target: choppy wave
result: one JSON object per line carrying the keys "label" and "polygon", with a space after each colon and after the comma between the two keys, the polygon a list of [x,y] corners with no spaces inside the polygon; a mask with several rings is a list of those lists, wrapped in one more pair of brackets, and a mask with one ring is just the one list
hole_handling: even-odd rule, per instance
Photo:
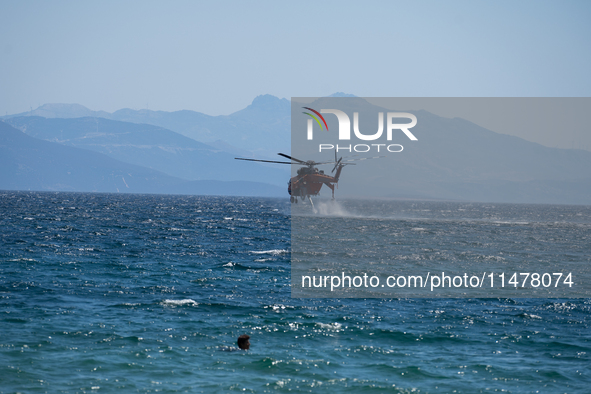
{"label": "choppy wave", "polygon": [[[583,299],[466,298],[462,299],[345,299],[291,298],[291,226],[289,200],[183,196],[1,192],[0,236],[3,242],[0,258],[0,373],[3,392],[128,392],[231,392],[461,392],[555,392],[586,393],[591,382],[587,374],[591,360],[591,300]],[[384,238],[371,239],[377,244],[388,244],[393,250],[387,259],[397,266],[470,261],[485,265],[496,263],[519,267],[534,260],[589,262],[588,230],[590,208],[574,207],[497,206],[457,203],[404,202],[361,215],[309,215],[302,220],[320,218],[334,227],[361,223],[360,231],[383,230]],[[340,264],[360,246],[357,230],[339,233],[334,240],[315,232],[315,248],[294,255],[316,269],[318,260],[332,260],[334,242],[353,244],[331,263]],[[221,347],[235,348],[238,336],[250,335],[250,351],[222,352]],[[395,207],[382,217],[407,217],[403,220],[364,219],[382,214],[385,208]],[[357,212],[354,203],[342,203],[349,213]],[[358,270],[368,269],[357,262]]]}
{"label": "choppy wave", "polygon": [[268,254],[276,256],[276,255],[280,255],[288,253],[289,251],[285,249],[271,249],[273,250],[255,251],[250,251],[250,253],[257,254]]}
{"label": "choppy wave", "polygon": [[185,299],[177,300],[167,299],[161,302],[164,305],[181,306],[186,305],[195,306],[199,305],[197,302],[191,299]]}

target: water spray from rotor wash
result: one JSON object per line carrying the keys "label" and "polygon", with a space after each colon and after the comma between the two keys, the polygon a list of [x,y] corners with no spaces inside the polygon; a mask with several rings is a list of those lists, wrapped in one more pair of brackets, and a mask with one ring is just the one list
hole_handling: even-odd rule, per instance
{"label": "water spray from rotor wash", "polygon": [[[292,215],[295,214],[298,216],[307,216],[312,215],[316,216],[339,217],[356,217],[359,216],[349,211],[343,204],[336,200],[316,200],[313,206],[306,204],[305,210],[299,210],[295,213],[292,206]],[[303,206],[305,204],[299,204]]]}

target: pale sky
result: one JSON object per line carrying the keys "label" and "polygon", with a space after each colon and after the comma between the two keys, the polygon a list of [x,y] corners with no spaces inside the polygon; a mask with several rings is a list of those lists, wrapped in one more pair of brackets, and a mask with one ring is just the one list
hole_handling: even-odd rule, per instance
{"label": "pale sky", "polygon": [[340,91],[366,97],[591,97],[591,1],[382,1],[262,2],[226,1],[210,2],[188,1],[159,2],[139,1],[0,1],[0,111],[2,115],[23,112],[47,103],[78,103],[94,110],[114,111],[123,108],[162,110],[169,111],[188,109],[212,115],[229,114],[245,107],[259,94],[271,94],[282,98],[324,96]]}

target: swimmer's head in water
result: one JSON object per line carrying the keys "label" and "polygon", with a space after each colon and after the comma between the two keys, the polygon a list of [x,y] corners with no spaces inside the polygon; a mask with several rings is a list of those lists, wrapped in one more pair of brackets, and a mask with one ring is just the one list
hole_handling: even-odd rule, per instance
{"label": "swimmer's head in water", "polygon": [[250,346],[249,340],[250,338],[248,335],[244,334],[239,337],[237,341],[237,344],[239,348],[244,350],[248,350]]}

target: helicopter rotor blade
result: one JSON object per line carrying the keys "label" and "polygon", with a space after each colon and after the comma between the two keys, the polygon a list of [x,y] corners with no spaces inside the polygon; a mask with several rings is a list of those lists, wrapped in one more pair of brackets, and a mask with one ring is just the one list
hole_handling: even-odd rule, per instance
{"label": "helicopter rotor blade", "polygon": [[345,162],[360,161],[371,159],[374,159],[386,157],[387,156],[377,156],[375,157],[360,158],[354,159],[349,159],[345,160]]}
{"label": "helicopter rotor blade", "polygon": [[234,158],[237,160],[251,161],[260,162],[274,163],[283,164],[296,164],[298,163],[287,162],[277,161],[263,160],[257,159],[239,158]]}
{"label": "helicopter rotor blade", "polygon": [[278,153],[278,155],[279,155],[286,158],[294,161],[301,164],[305,164],[306,162],[292,157],[282,153]]}

